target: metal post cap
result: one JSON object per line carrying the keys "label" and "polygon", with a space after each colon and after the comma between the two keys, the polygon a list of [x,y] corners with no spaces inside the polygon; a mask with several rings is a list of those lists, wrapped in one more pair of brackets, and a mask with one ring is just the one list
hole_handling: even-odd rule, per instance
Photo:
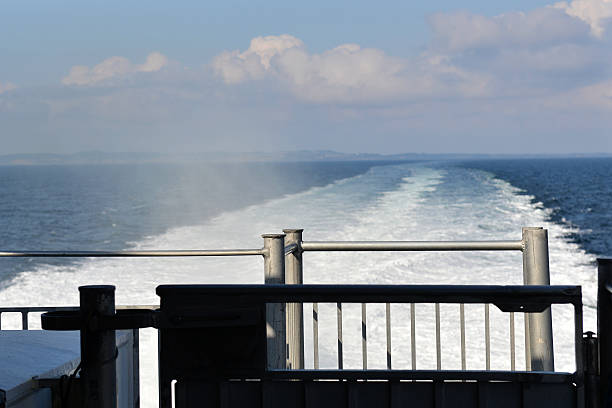
{"label": "metal post cap", "polygon": [[273,233],[269,234],[262,234],[261,237],[264,238],[281,238],[286,236],[286,234],[282,233]]}
{"label": "metal post cap", "polygon": [[85,285],[83,286],[79,286],[79,292],[114,292],[116,288],[115,287],[114,285]]}

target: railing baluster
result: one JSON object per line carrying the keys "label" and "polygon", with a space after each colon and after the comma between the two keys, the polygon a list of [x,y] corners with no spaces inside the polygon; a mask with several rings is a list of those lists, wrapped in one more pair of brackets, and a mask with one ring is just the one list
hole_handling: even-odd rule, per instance
{"label": "railing baluster", "polygon": [[441,351],[440,328],[440,307],[439,303],[435,303],[435,313],[436,335],[436,364],[437,370],[441,370]]}
{"label": "railing baluster", "polygon": [[367,331],[366,320],[367,316],[366,311],[366,303],[362,303],[361,311],[362,327],[362,367],[365,371],[367,368]]}
{"label": "railing baluster", "polygon": [[526,366],[525,370],[527,371],[531,371],[531,355],[530,350],[529,331],[530,333],[529,326],[529,314],[527,313],[523,313],[524,323],[524,330],[525,354]]}
{"label": "railing baluster", "polygon": [[462,370],[466,370],[466,354],[465,331],[465,308],[463,302],[460,305],[460,323],[461,355],[461,366]]}
{"label": "railing baluster", "polygon": [[415,331],[416,327],[415,320],[415,304],[411,302],[410,306],[411,322],[411,365],[413,370],[416,370],[416,335]]}
{"label": "railing baluster", "polygon": [[313,359],[314,369],[319,369],[319,358],[318,335],[318,303],[314,302],[313,303]]}
{"label": "railing baluster", "polygon": [[386,307],[385,311],[386,317],[386,333],[387,355],[387,369],[391,370],[392,366],[391,345],[391,317],[390,304],[386,302]]}
{"label": "railing baluster", "polygon": [[511,371],[515,371],[515,319],[514,312],[510,312],[509,316],[510,322],[510,345],[511,351],[510,349],[511,359]]}
{"label": "railing baluster", "polygon": [[22,330],[28,330],[28,312],[26,311],[21,311],[22,325]]}
{"label": "railing baluster", "polygon": [[337,333],[338,355],[338,369],[343,369],[343,350],[342,327],[342,303],[338,302],[337,305]]}
{"label": "railing baluster", "polygon": [[486,358],[485,362],[486,370],[490,370],[490,331],[489,308],[489,304],[485,304],[485,350]]}

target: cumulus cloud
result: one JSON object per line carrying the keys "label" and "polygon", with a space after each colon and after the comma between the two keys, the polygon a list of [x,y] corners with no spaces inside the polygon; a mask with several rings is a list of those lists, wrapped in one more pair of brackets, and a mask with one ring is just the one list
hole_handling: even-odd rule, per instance
{"label": "cumulus cloud", "polygon": [[0,94],[16,89],[17,87],[16,85],[10,82],[5,82],[4,85],[1,81],[0,84]]}
{"label": "cumulus cloud", "polygon": [[152,52],[147,56],[146,61],[142,64],[134,64],[125,57],[115,56],[108,58],[91,68],[81,65],[72,67],[69,74],[61,80],[64,85],[72,85],[83,86],[94,85],[112,79],[123,78],[136,73],[151,72],[155,72],[160,70],[168,64],[168,58],[159,52]]}
{"label": "cumulus cloud", "polygon": [[213,59],[212,66],[217,75],[221,76],[226,83],[237,83],[252,79],[262,79],[266,72],[272,70],[271,59],[287,50],[294,48],[300,50],[303,46],[302,41],[290,35],[284,34],[279,36],[275,36],[257,37],[252,39],[249,47],[246,51],[242,52],[238,50],[232,51],[226,51],[217,56]]}
{"label": "cumulus cloud", "polygon": [[300,99],[315,102],[377,102],[391,99],[435,96],[440,94],[469,92],[473,94],[485,91],[487,78],[480,75],[466,72],[452,65],[446,57],[437,55],[424,55],[412,61],[387,55],[381,49],[363,48],[356,44],[343,44],[319,54],[314,54],[307,51],[302,41],[290,35],[284,34],[279,36],[258,37],[253,39],[248,49],[243,52],[238,51],[224,52],[213,59],[212,66],[216,74],[228,84],[235,84],[251,80],[274,79],[280,81]]}
{"label": "cumulus cloud", "polygon": [[435,13],[428,20],[432,35],[430,43],[421,54],[408,58],[399,58],[374,48],[364,48],[357,44],[344,44],[320,53],[311,53],[302,40],[287,34],[254,38],[246,50],[225,51],[213,59],[211,65],[216,76],[229,86],[258,81],[265,87],[273,86],[292,94],[299,100],[316,103],[331,103],[388,106],[397,103],[428,103],[432,101],[451,101],[508,99],[555,100],[559,94],[567,96],[559,99],[560,103],[610,107],[608,92],[612,69],[612,36],[605,36],[606,25],[612,21],[612,0],[573,0],[535,9],[527,12],[510,12],[491,17],[467,12]]}
{"label": "cumulus cloud", "polygon": [[554,4],[553,8],[561,9],[568,15],[579,19],[587,23],[590,27],[591,33],[595,36],[600,38],[604,35],[605,27],[612,19],[612,0],[574,0],[569,3],[564,1]]}

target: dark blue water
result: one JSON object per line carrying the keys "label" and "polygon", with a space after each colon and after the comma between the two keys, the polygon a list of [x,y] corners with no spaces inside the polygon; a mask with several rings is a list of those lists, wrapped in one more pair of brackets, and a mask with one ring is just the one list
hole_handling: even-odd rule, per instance
{"label": "dark blue water", "polygon": [[536,159],[476,161],[461,163],[462,167],[484,170],[522,190],[521,194],[533,196],[532,202],[538,203],[551,210],[550,220],[572,227],[567,237],[589,253],[598,256],[612,256],[612,158],[572,158],[570,159]]}

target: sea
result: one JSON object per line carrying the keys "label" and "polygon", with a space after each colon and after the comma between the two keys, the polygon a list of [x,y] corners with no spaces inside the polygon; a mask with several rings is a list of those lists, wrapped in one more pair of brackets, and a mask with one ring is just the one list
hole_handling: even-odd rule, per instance
{"label": "sea", "polygon": [[[313,162],[283,163],[137,164],[0,167],[0,251],[29,250],[140,250],[261,248],[261,234],[281,232],[283,228],[304,228],[304,240],[520,240],[522,226],[539,226],[548,229],[551,284],[582,285],[586,330],[596,330],[596,258],[612,255],[612,158],[534,158],[481,160]],[[156,304],[155,287],[160,284],[183,283],[263,283],[263,260],[259,257],[216,258],[0,258],[0,306],[58,306],[78,304],[78,285],[115,284],[117,305]],[[450,252],[304,253],[304,283],[457,284],[522,284],[521,252]],[[574,369],[572,308],[556,305],[553,309],[555,369],[568,372]],[[434,305],[417,305],[416,324],[417,368],[430,369],[436,366]],[[391,305],[393,368],[411,368],[409,305]],[[484,369],[484,306],[466,305],[467,369]],[[385,307],[381,304],[368,305],[368,368],[386,368]],[[346,304],[343,311],[344,368],[361,368],[361,305]],[[458,305],[442,305],[442,369],[460,369]],[[155,331],[147,328],[141,335],[142,406],[156,406]],[[493,369],[510,369],[509,315],[491,307],[491,352]],[[319,307],[321,368],[335,368],[337,363],[335,305],[322,303]],[[516,314],[516,368],[524,369],[523,316]],[[305,311],[306,367],[313,366],[312,319],[308,303]],[[19,315],[4,314],[2,320],[3,329],[19,327]],[[38,319],[32,318],[31,329],[40,328]]]}

